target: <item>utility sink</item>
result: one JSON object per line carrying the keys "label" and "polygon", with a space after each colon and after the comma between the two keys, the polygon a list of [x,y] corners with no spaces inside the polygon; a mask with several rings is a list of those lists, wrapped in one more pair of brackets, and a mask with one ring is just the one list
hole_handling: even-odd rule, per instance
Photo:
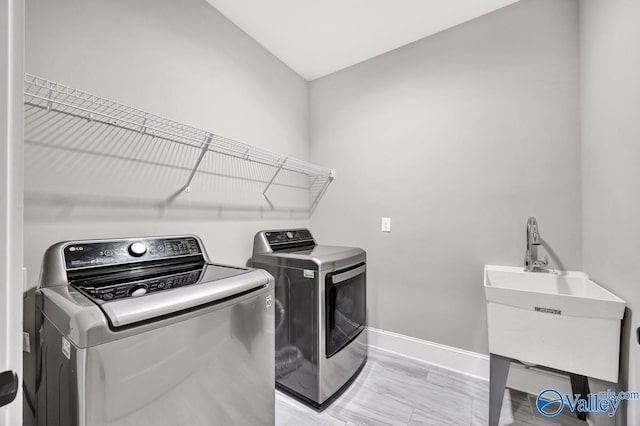
{"label": "utility sink", "polygon": [[587,273],[571,271],[525,272],[523,268],[515,267],[486,265],[484,272],[484,285],[487,308],[489,336],[489,349],[491,353],[518,360],[528,364],[534,364],[617,383],[620,345],[620,328],[626,302],[589,279]]}

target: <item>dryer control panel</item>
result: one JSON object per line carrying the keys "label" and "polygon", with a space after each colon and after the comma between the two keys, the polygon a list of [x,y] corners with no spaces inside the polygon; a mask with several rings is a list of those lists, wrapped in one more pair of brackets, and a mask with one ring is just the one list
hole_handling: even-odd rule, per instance
{"label": "dryer control panel", "polygon": [[267,230],[258,232],[254,238],[253,254],[268,253],[272,253],[278,251],[294,250],[298,248],[313,249],[316,244],[311,232],[307,229],[292,229],[288,230]]}
{"label": "dryer control panel", "polygon": [[82,268],[112,265],[142,261],[164,259],[175,257],[202,255],[202,250],[197,239],[193,237],[172,237],[170,238],[136,239],[105,241],[70,243],[64,247],[63,252],[66,269],[70,270]]}
{"label": "dryer control panel", "polygon": [[310,231],[305,229],[299,229],[301,230],[277,231],[269,231],[265,232],[265,236],[270,245],[276,245],[286,243],[306,242],[313,241]]}

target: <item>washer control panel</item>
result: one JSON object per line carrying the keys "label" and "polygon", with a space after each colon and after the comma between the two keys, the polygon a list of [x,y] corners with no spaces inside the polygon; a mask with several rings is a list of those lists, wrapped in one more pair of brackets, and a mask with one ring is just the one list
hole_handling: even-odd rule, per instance
{"label": "washer control panel", "polygon": [[119,299],[131,297],[139,297],[146,294],[194,284],[199,281],[202,269],[199,269],[188,272],[142,280],[98,287],[81,285],[74,286],[83,291],[96,298],[106,302]]}
{"label": "washer control panel", "polygon": [[66,269],[71,270],[81,268],[113,265],[138,261],[160,259],[192,255],[202,255],[202,250],[197,239],[192,237],[182,238],[163,238],[105,241],[101,241],[82,243],[72,243],[64,247],[63,252]]}
{"label": "washer control panel", "polygon": [[303,229],[297,230],[269,231],[264,234],[270,246],[275,246],[282,245],[291,243],[308,242],[313,242],[313,238],[309,230]]}

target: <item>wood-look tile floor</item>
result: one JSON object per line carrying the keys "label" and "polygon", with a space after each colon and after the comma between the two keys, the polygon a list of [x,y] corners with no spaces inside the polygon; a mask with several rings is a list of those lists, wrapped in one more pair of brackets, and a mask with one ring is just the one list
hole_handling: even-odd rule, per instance
{"label": "wood-look tile floor", "polygon": [[[489,386],[488,382],[404,357],[370,348],[368,361],[359,376],[341,396],[322,412],[318,412],[280,392],[276,392],[276,426],[347,425],[388,425],[487,426]],[[511,390],[506,390],[500,424],[531,426],[549,425],[586,426],[586,422],[580,421],[568,411],[550,420],[541,416],[535,408],[535,400],[529,395]]]}

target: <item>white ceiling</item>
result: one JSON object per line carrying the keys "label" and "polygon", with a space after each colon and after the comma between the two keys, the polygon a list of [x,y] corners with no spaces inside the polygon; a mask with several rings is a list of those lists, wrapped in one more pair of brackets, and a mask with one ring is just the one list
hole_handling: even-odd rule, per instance
{"label": "white ceiling", "polygon": [[517,0],[290,0],[206,0],[214,7],[272,53],[305,78],[312,80],[368,59],[516,2]]}

